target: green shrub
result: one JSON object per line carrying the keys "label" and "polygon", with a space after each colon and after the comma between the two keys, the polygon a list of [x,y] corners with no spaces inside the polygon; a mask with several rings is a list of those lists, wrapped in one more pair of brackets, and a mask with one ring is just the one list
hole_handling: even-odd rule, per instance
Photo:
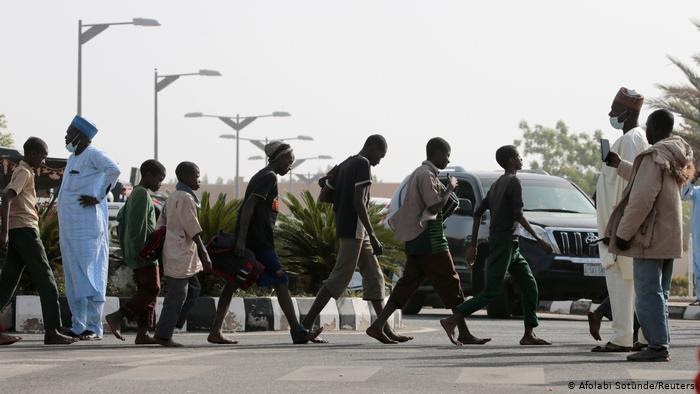
{"label": "green shrub", "polygon": [[[286,269],[309,277],[307,287],[302,291],[315,294],[334,266],[339,246],[339,241],[336,235],[335,218],[332,205],[318,202],[307,190],[299,198],[288,193],[283,202],[288,206],[290,213],[286,215],[280,215],[276,233],[277,248],[281,257],[285,260]],[[402,249],[400,244],[394,238],[392,233],[381,226],[380,207],[371,207],[369,212],[372,223],[378,238],[384,247],[384,254],[380,256],[379,261],[385,273],[390,274],[397,271],[397,262],[400,258]]]}

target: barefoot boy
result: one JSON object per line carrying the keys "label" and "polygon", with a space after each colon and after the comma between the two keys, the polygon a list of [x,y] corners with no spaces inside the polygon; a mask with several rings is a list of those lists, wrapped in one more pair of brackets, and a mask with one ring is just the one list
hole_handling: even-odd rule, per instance
{"label": "barefoot boy", "polygon": [[119,229],[119,240],[125,264],[133,269],[137,291],[129,301],[119,310],[106,316],[106,320],[113,334],[119,339],[124,340],[119,329],[123,318],[137,319],[138,327],[135,344],[152,344],[156,343],[153,338],[149,336],[149,331],[153,331],[155,327],[155,307],[160,288],[160,274],[157,260],[143,260],[138,256],[150,234],[155,230],[156,222],[155,208],[148,191],[157,192],[166,174],[164,166],[156,160],[147,160],[140,167],[141,181],[133,190],[124,206],[118,214]]}
{"label": "barefoot boy", "polygon": [[454,330],[460,321],[487,305],[499,295],[506,273],[508,271],[518,284],[522,291],[525,326],[525,332],[520,345],[550,345],[550,343],[535,336],[533,329],[538,326],[536,311],[538,303],[538,291],[536,282],[527,261],[520,254],[517,236],[514,234],[518,223],[534,237],[542,248],[549,254],[552,250],[547,242],[539,238],[523,215],[522,187],[516,173],[522,168],[522,160],[515,146],[503,146],[496,151],[496,161],[506,172],[491,187],[486,197],[474,214],[474,220],[471,244],[467,252],[467,260],[470,264],[475,261],[478,235],[482,217],[486,210],[490,210],[491,216],[489,243],[490,252],[486,266],[486,279],[485,288],[482,293],[456,307],[456,311],[451,317],[440,320],[450,339],[455,345],[468,344],[484,344],[485,340],[470,335],[457,341],[454,337]]}
{"label": "barefoot boy", "polygon": [[[451,148],[447,141],[438,137],[430,140],[426,147],[427,159],[411,175],[405,189],[405,197],[400,209],[390,221],[396,239],[405,242],[405,250],[407,257],[405,269],[402,277],[395,286],[383,311],[366,331],[368,335],[383,343],[396,343],[384,334],[386,322],[393,312],[403,306],[426,278],[430,280],[446,308],[454,308],[461,304],[464,300],[459,277],[455,269],[443,228],[443,209],[450,200],[450,196],[457,187],[457,180],[449,176],[449,185],[445,188],[437,177],[440,171],[446,168],[449,163]],[[458,340],[467,340],[471,338],[465,322],[462,318],[458,326],[460,334]]]}

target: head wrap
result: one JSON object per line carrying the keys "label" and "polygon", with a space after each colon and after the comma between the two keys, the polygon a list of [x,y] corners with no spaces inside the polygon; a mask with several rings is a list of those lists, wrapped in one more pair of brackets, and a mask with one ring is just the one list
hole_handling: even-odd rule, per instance
{"label": "head wrap", "polygon": [[272,141],[265,146],[265,153],[268,158],[268,162],[273,162],[282,156],[292,151],[291,145],[278,141]]}
{"label": "head wrap", "polygon": [[628,108],[636,111],[640,111],[642,107],[644,100],[644,96],[638,93],[634,90],[621,87],[617,93],[615,97],[613,102],[616,102]]}
{"label": "head wrap", "polygon": [[70,125],[69,129],[73,128],[90,139],[94,138],[98,131],[97,127],[86,119],[78,115],[76,115],[73,119]]}

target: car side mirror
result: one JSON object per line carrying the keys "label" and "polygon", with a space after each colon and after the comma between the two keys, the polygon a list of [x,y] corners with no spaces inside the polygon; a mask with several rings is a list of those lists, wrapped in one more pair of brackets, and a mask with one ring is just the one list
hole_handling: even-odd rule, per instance
{"label": "car side mirror", "polygon": [[471,201],[472,200],[460,198],[462,199],[459,199],[459,205],[455,213],[458,215],[466,216],[470,216],[473,215],[473,205]]}

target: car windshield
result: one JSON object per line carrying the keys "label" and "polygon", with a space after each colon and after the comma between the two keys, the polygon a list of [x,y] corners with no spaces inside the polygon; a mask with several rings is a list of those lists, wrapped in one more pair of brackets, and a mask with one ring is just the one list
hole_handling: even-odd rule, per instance
{"label": "car windshield", "polygon": [[[556,212],[590,214],[595,214],[595,208],[588,198],[579,190],[569,182],[557,178],[525,179],[520,178],[523,189],[523,193],[524,211]],[[481,178],[483,188],[485,193],[498,178]]]}

